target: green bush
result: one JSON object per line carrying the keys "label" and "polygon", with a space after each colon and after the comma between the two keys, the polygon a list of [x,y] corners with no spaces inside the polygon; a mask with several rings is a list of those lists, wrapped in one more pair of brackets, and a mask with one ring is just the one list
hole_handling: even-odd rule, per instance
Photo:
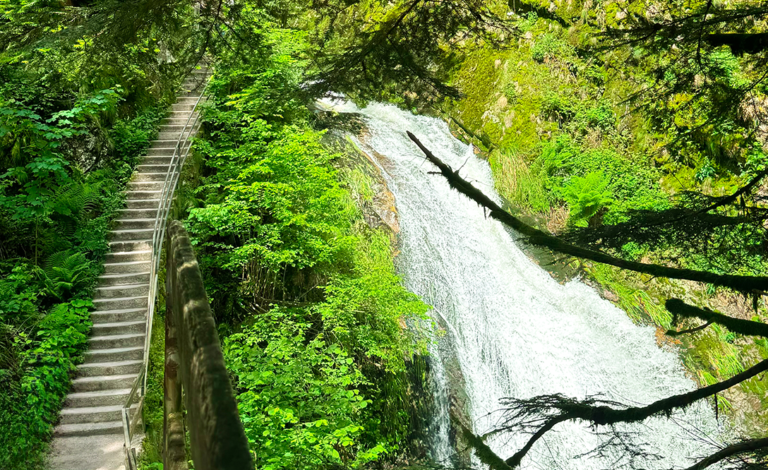
{"label": "green bush", "polygon": [[[70,375],[81,358],[91,325],[89,311],[93,304],[87,300],[74,300],[70,302],[55,305],[37,324],[31,332],[17,331],[11,338],[17,355],[15,364],[4,364],[0,376],[0,442],[7,443],[5,451],[0,454],[0,467],[5,469],[28,470],[41,468],[45,450],[64,398],[70,386]],[[23,311],[33,315],[34,284],[26,284],[33,289],[11,288],[16,294],[0,302],[0,318],[6,326],[10,315]],[[9,284],[16,283],[22,275],[29,282],[33,276],[23,274],[23,267],[18,267],[8,279],[0,282],[0,291],[9,294]]]}
{"label": "green bush", "polygon": [[[415,354],[425,352],[425,340],[417,328],[404,328],[406,321],[424,322],[427,308],[416,296],[405,291],[394,271],[389,234],[369,228],[349,191],[356,191],[360,201],[373,197],[366,171],[339,171],[345,159],[322,144],[324,133],[312,130],[307,108],[290,97],[302,93],[292,60],[278,48],[255,63],[242,64],[239,56],[222,58],[210,87],[212,91],[196,149],[203,161],[183,203],[187,224],[224,342],[226,364],[232,375],[241,417],[259,469],[350,468],[390,458],[406,450],[410,429],[407,364]],[[268,92],[276,87],[282,94]]]}
{"label": "green bush", "polygon": [[[541,154],[534,163],[533,170],[539,172],[544,181],[544,186],[557,198],[572,201],[577,209],[597,206],[609,208],[604,217],[604,223],[616,223],[626,220],[628,210],[661,210],[671,207],[669,196],[662,191],[658,183],[660,176],[656,170],[642,163],[639,156],[625,157],[611,150],[584,148],[566,134],[562,134],[543,144]],[[589,191],[583,192],[586,198],[580,203],[577,188],[585,189],[588,182],[583,179],[591,175],[589,183],[600,184],[600,190],[590,196]],[[579,184],[568,188],[571,181]]]}

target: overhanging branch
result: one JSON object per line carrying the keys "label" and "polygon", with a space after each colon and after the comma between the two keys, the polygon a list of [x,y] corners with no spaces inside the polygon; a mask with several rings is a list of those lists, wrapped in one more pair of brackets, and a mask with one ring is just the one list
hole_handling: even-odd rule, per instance
{"label": "overhanging branch", "polygon": [[407,132],[408,136],[421,150],[426,156],[428,160],[438,167],[441,173],[447,180],[450,186],[490,211],[490,216],[519,232],[527,237],[527,242],[534,245],[543,246],[562,253],[629,270],[661,277],[689,280],[728,287],[740,291],[763,291],[768,290],[768,278],[764,277],[733,275],[721,275],[709,272],[663,266],[637,262],[621,259],[599,251],[583,248],[569,243],[526,224],[510,214],[455,172],[427,149],[412,133]]}
{"label": "overhanging branch", "polygon": [[695,402],[723,391],[768,370],[768,360],[763,360],[749,369],[726,380],[700,389],[662,399],[643,407],[633,407],[617,409],[603,403],[615,404],[591,398],[586,400],[571,399],[557,395],[538,396],[528,400],[510,400],[514,407],[518,416],[530,417],[532,415],[556,412],[549,416],[541,417],[535,420],[528,420],[538,424],[538,429],[522,449],[505,461],[512,468],[517,467],[536,441],[557,424],[566,421],[581,421],[602,426],[620,423],[640,422],[654,415],[671,413],[674,409],[683,409]]}

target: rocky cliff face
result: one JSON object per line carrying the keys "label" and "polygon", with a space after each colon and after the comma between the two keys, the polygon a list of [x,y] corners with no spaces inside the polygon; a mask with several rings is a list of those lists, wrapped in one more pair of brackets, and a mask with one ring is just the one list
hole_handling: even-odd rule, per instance
{"label": "rocky cliff face", "polygon": [[369,153],[360,149],[344,133],[353,133],[364,140],[367,133],[364,122],[357,115],[351,114],[340,115],[325,111],[318,111],[317,116],[317,121],[321,126],[332,130],[326,135],[325,143],[334,150],[340,153],[342,157],[338,161],[338,168],[345,173],[346,179],[366,222],[371,229],[384,228],[390,235],[392,242],[396,243],[396,235],[400,232],[395,197],[388,188],[380,169],[385,163],[381,156],[373,152]]}

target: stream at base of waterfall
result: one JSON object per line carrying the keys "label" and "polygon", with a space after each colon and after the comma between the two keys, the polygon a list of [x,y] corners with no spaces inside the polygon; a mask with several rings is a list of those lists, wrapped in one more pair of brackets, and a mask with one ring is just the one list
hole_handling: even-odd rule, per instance
{"label": "stream at base of waterfall", "polygon": [[[326,100],[321,105],[340,113],[358,113],[364,116],[368,130],[361,136],[350,136],[362,149],[374,155],[395,197],[400,220],[398,270],[407,288],[434,307],[430,314],[443,332],[430,350],[435,409],[430,424],[430,451],[435,462],[448,463],[456,454],[450,435],[449,398],[461,395],[460,406],[477,434],[484,434],[498,425],[502,397],[528,398],[556,392],[575,399],[596,395],[630,405],[643,405],[662,398],[696,389],[696,385],[686,374],[676,352],[658,347],[652,327],[635,325],[625,313],[577,279],[561,285],[519,249],[514,236],[497,221],[486,218],[482,208],[450,188],[442,176],[428,173],[435,170],[404,133],[411,130],[429,150],[498,202],[489,164],[475,155],[472,148],[452,136],[445,122],[435,118],[417,116],[391,105],[373,103],[361,110],[350,102]],[[716,421],[710,403],[699,403],[668,418],[652,418],[640,424],[617,426],[637,448],[662,457],[627,460],[627,453],[616,447],[607,447],[601,456],[591,452],[610,437],[581,423],[561,423],[535,444],[522,463],[521,469],[561,470],[634,469],[669,469],[686,467],[714,451],[727,429]],[[504,459],[521,448],[531,435],[519,433],[499,433],[485,441]],[[472,467],[485,467],[473,456]]]}

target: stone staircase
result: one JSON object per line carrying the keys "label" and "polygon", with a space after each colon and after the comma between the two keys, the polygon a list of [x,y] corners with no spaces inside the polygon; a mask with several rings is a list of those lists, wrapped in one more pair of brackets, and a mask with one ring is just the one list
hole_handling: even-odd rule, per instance
{"label": "stone staircase", "polygon": [[109,236],[110,247],[93,301],[96,310],[92,312],[93,329],[84,363],[79,366],[54,433],[49,465],[52,470],[125,470],[124,436],[121,410],[143,365],[149,290],[153,232],[162,189],[176,143],[187,120],[193,113],[193,109],[207,76],[206,70],[197,70],[186,79],[172,111],[162,124],[159,134],[128,184],[126,209],[122,209]]}

